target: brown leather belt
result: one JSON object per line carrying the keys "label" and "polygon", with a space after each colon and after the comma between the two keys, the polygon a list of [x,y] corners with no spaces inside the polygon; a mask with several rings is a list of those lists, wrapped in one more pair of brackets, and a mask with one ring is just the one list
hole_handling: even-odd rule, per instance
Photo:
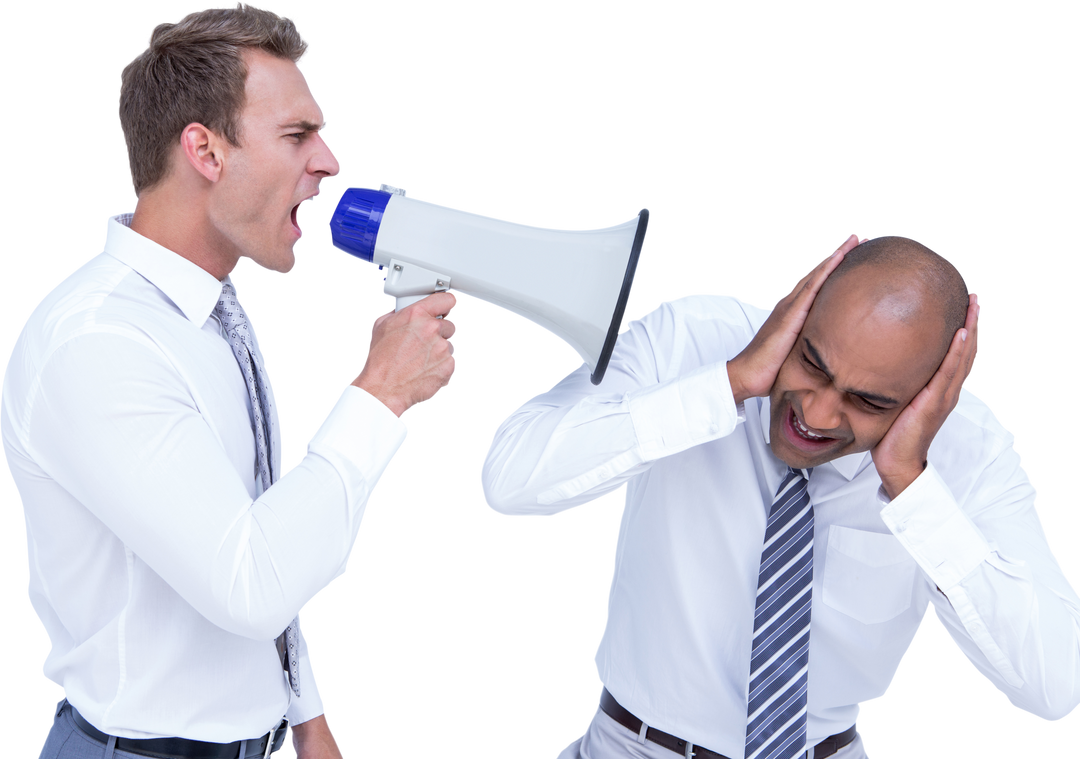
{"label": "brown leather belt", "polygon": [[[726,756],[702,747],[690,744],[686,741],[652,727],[648,727],[645,735],[646,739],[674,752],[698,759],[729,759]],[[640,734],[643,722],[621,706],[608,691],[605,687],[601,695],[600,707],[603,712],[620,724],[635,733]],[[850,744],[857,735],[855,725],[843,732],[829,737],[817,744],[812,755],[814,759],[822,759],[833,755],[840,749]]]}

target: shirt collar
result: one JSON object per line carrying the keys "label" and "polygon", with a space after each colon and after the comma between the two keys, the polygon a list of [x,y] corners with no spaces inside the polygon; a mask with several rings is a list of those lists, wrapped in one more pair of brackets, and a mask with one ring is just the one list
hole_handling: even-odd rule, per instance
{"label": "shirt collar", "polygon": [[[850,482],[869,462],[870,453],[866,451],[846,455],[828,462],[821,466],[831,466]],[[767,396],[760,399],[760,418],[762,432],[766,443],[770,442],[771,419],[770,412],[770,400]]]}
{"label": "shirt collar", "polygon": [[200,267],[179,255],[130,229],[130,225],[133,214],[127,213],[109,219],[105,251],[131,268],[165,294],[191,322],[201,326],[211,314],[221,295],[222,282]]}

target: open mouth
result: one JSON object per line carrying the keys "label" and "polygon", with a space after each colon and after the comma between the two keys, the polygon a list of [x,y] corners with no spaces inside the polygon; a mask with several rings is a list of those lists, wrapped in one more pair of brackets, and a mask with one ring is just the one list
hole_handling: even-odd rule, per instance
{"label": "open mouth", "polygon": [[300,207],[304,203],[300,203],[294,207],[291,216],[293,222],[293,226],[299,234],[302,241],[303,237],[303,228],[300,224]]}
{"label": "open mouth", "polygon": [[788,438],[800,448],[811,450],[822,448],[836,442],[834,438],[814,432],[801,421],[795,412],[793,407],[789,407],[789,413],[787,417]]}
{"label": "open mouth", "polygon": [[302,201],[293,206],[293,210],[289,215],[289,220],[293,221],[293,226],[299,235],[301,240],[303,240],[303,226],[300,222],[300,209],[306,203],[314,203],[323,192],[321,189],[319,191]]}

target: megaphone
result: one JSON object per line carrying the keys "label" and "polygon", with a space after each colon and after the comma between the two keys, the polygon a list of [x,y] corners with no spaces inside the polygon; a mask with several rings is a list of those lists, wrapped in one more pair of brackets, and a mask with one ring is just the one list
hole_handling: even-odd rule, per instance
{"label": "megaphone", "polygon": [[575,348],[589,366],[593,384],[601,383],[617,338],[647,226],[648,210],[620,226],[590,231],[560,231],[525,226],[466,213],[405,197],[405,192],[384,184],[379,191],[353,188],[345,191],[330,222],[335,247],[387,269],[385,292],[397,298],[397,310],[440,290],[456,289],[515,312],[553,332]]}

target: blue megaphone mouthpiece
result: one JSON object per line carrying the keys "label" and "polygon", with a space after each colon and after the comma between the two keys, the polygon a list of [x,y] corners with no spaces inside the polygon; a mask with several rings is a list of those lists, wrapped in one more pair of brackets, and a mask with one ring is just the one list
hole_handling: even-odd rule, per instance
{"label": "blue megaphone mouthpiece", "polygon": [[383,215],[392,193],[378,190],[351,188],[344,193],[331,220],[332,242],[337,247],[357,257],[372,263],[376,241]]}

